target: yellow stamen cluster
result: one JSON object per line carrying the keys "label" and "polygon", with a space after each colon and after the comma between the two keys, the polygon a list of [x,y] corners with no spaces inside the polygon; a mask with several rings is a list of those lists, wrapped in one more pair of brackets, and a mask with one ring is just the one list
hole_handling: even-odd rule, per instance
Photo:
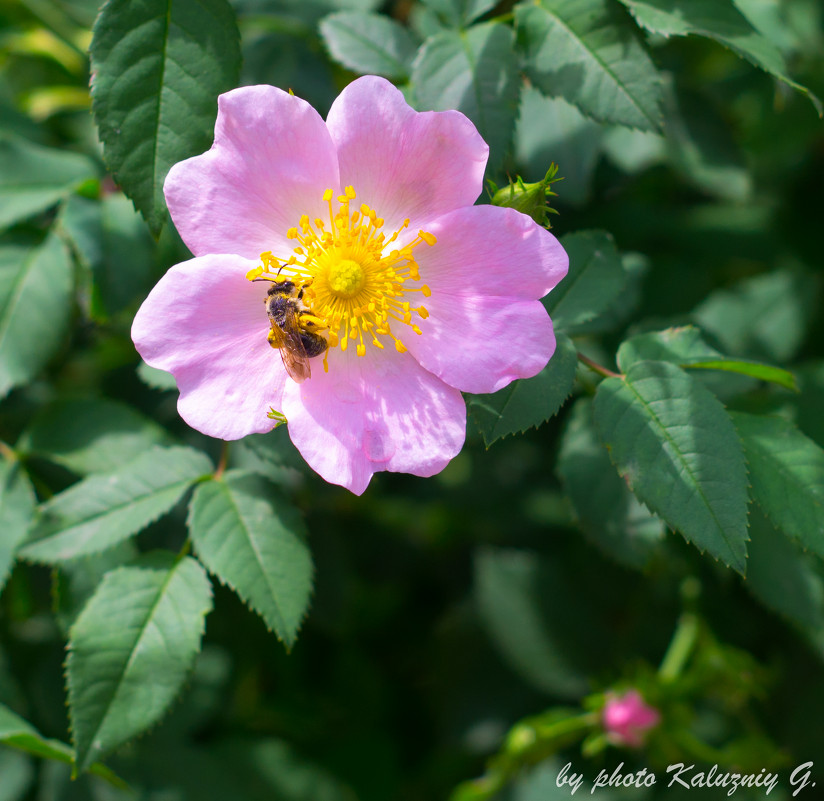
{"label": "yellow stamen cluster", "polygon": [[[412,252],[420,244],[431,246],[436,243],[435,235],[421,230],[415,239],[401,247],[392,247],[409,224],[408,218],[389,238],[381,231],[385,221],[364,203],[353,210],[356,195],[353,186],[337,197],[338,211],[333,208],[334,191],[328,188],[322,197],[329,207],[329,228],[320,217],[311,222],[307,215],[302,216],[297,226],[288,230],[287,237],[297,243],[289,257],[281,260],[269,252],[261,254],[262,265],[249,272],[248,279],[290,280],[303,289],[303,302],[328,330],[329,348],[339,346],[344,352],[352,339],[359,357],[365,355],[367,341],[379,349],[385,348],[381,336],[392,340],[397,351],[403,353],[407,349],[391,327],[393,323],[404,324],[416,334],[422,334],[412,315],[425,320],[429,314],[423,305],[413,305],[407,296],[417,292],[428,298],[430,291],[426,284],[411,286],[409,282],[420,282],[420,273]],[[324,368],[329,369],[325,356]]]}

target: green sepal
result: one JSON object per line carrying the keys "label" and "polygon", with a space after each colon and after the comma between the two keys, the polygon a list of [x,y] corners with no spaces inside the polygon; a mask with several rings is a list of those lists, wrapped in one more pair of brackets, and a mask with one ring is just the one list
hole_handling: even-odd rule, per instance
{"label": "green sepal", "polygon": [[535,183],[525,183],[519,175],[506,187],[499,189],[493,181],[488,181],[492,205],[513,208],[529,216],[540,225],[550,228],[549,214],[558,214],[557,210],[550,208],[547,203],[547,198],[558,196],[550,188],[551,184],[564,179],[557,178],[558,166],[552,162],[543,180]]}

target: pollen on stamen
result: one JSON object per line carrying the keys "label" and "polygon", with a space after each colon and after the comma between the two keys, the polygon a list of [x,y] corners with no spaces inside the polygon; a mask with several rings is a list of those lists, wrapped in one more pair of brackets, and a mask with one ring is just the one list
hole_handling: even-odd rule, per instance
{"label": "pollen on stamen", "polygon": [[388,336],[394,343],[396,352],[404,353],[408,350],[392,328],[404,324],[417,335],[424,333],[413,319],[426,320],[430,314],[424,307],[411,305],[407,292],[421,292],[426,298],[431,295],[429,287],[409,284],[420,281],[420,271],[413,254],[416,246],[436,244],[437,239],[433,234],[419,229],[416,237],[402,246],[388,249],[410,225],[408,217],[393,231],[386,233],[379,231],[386,223],[375,209],[364,203],[355,204],[356,192],[351,185],[340,190],[328,189],[322,195],[329,208],[328,227],[322,219],[301,215],[298,225],[287,230],[287,237],[294,242],[292,255],[275,258],[271,253],[261,254],[263,265],[249,272],[247,276],[250,280],[263,276],[275,281],[283,273],[300,288],[300,298],[306,309],[301,320],[315,320],[315,327],[325,327],[328,347],[323,359],[324,370],[328,370],[328,352],[337,346],[344,352],[352,339],[357,356],[365,356],[368,343],[383,351]]}

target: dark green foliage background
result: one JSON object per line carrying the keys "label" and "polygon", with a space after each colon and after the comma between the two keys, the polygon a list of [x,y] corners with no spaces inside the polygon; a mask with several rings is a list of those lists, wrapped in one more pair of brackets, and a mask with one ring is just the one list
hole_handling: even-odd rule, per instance
{"label": "dark green foliage background", "polygon": [[[482,774],[516,721],[562,705],[575,711],[589,694],[632,682],[659,701],[666,722],[645,753],[564,745],[550,763],[531,756],[505,769],[506,782],[497,794],[462,788],[455,800],[546,801],[570,796],[553,781],[566,760],[591,780],[601,768],[650,766],[663,777],[652,793],[599,791],[598,798],[679,798],[664,787],[667,763],[694,760],[686,733],[708,742],[721,765],[781,768],[782,783],[770,798],[789,798],[788,769],[810,759],[824,764],[824,414],[824,323],[821,316],[824,131],[815,96],[824,96],[824,11],[816,0],[543,0],[539,3],[443,0],[221,0],[111,1],[100,16],[94,0],[10,0],[0,7],[0,762],[0,801],[354,801],[447,799],[460,784]],[[560,167],[552,224],[572,257],[571,282],[545,301],[558,325],[559,350],[544,374],[491,396],[467,397],[470,419],[465,450],[434,479],[378,473],[362,498],[326,484],[305,467],[283,428],[233,445],[227,453],[180,421],[168,377],[141,364],[128,335],[134,313],[156,279],[188,253],[169,222],[160,190],[167,166],[210,145],[217,94],[239,84],[272,83],[311,101],[323,115],[346,82],[368,71],[391,77],[418,109],[461,107],[491,144],[490,179],[540,181],[553,161]],[[171,626],[153,602],[170,588],[187,599],[166,662],[134,664],[135,686],[96,684],[97,633],[124,623],[112,609],[123,588],[139,588],[148,614]],[[664,375],[673,395],[690,401],[662,423],[703,450],[716,453],[721,495],[699,511],[646,467],[663,434],[631,404],[650,377]],[[679,621],[698,621],[687,680],[658,696],[660,664]],[[117,80],[136,52],[147,75],[189,103],[163,115]],[[140,32],[142,50],[118,51],[122,31]],[[644,435],[631,438],[619,403],[629,404]],[[603,377],[576,359],[576,352],[623,377]],[[108,707],[83,706],[99,690],[111,694]],[[98,711],[113,714],[112,732],[101,728]],[[150,167],[140,153],[147,144],[159,150]],[[233,542],[234,563],[220,553],[223,540]],[[70,781],[72,759],[88,772]],[[721,791],[694,790],[699,798],[725,797]]]}

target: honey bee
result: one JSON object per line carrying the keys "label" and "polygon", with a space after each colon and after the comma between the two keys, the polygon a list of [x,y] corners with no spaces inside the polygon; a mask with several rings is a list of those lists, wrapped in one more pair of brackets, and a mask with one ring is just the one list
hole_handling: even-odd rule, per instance
{"label": "honey bee", "polygon": [[318,332],[324,328],[323,321],[313,315],[303,300],[305,285],[297,285],[291,280],[273,281],[264,300],[271,327],[267,337],[272,348],[279,349],[287,373],[296,383],[301,383],[311,376],[310,359],[325,353],[328,347],[328,341]]}

